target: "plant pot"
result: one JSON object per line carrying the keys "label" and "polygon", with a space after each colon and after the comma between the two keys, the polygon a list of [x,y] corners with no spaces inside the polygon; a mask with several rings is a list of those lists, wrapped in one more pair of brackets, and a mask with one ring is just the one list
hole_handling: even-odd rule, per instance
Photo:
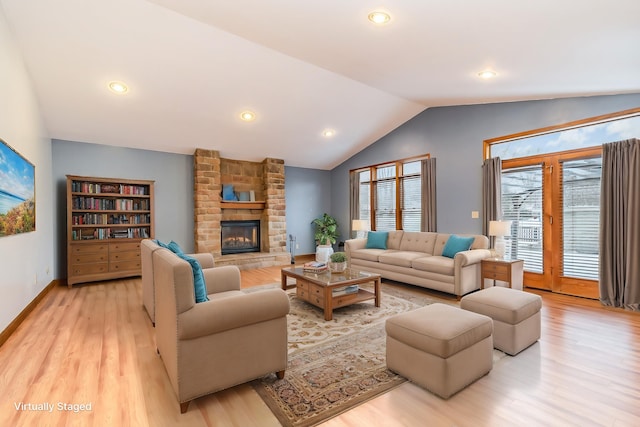
{"label": "plant pot", "polygon": [[318,245],[316,251],[316,262],[321,262],[328,263],[330,255],[334,253],[332,246],[330,245]]}
{"label": "plant pot", "polygon": [[342,272],[346,270],[347,266],[347,262],[343,262],[330,262],[329,267],[332,272]]}

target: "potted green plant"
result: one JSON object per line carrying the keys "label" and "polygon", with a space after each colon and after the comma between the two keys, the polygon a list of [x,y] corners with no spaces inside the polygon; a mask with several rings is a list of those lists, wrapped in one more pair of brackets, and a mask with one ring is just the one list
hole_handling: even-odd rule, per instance
{"label": "potted green plant", "polygon": [[337,272],[341,272],[345,270],[347,266],[347,257],[345,252],[335,252],[329,256],[330,261],[330,270]]}
{"label": "potted green plant", "polygon": [[315,227],[314,238],[317,244],[316,255],[316,261],[321,262],[329,262],[328,258],[333,252],[332,244],[335,244],[339,235],[337,222],[335,218],[325,213],[320,217],[315,219],[311,222]]}

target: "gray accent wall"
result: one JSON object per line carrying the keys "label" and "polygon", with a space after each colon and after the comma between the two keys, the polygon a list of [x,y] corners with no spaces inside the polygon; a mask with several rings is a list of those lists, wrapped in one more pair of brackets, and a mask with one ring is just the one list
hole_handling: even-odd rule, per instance
{"label": "gray accent wall", "polygon": [[482,218],[471,219],[471,211],[478,211],[482,214],[481,166],[483,159],[483,140],[640,107],[640,94],[620,95],[587,97],[447,107],[429,108],[337,167],[331,171],[331,212],[341,224],[349,222],[349,171],[357,168],[429,153],[437,159],[437,217],[438,231],[446,233],[468,233],[479,234],[482,230]]}
{"label": "gray accent wall", "polygon": [[[331,188],[329,184],[331,176],[330,171],[291,167],[285,166],[285,191],[287,238],[291,235],[295,236],[297,248],[295,250],[296,255],[315,253],[314,227],[311,223],[314,219],[321,216],[324,212],[331,213]],[[290,243],[288,239],[286,247],[290,250]]]}
{"label": "gray accent wall", "polygon": [[55,194],[55,210],[54,219],[56,226],[56,242],[55,261],[59,278],[66,278],[66,175],[75,175],[114,178],[150,180],[155,181],[154,187],[155,207],[155,237],[163,241],[175,240],[185,251],[193,252],[194,246],[193,161],[193,156],[69,141],[52,140],[53,170],[52,183]]}

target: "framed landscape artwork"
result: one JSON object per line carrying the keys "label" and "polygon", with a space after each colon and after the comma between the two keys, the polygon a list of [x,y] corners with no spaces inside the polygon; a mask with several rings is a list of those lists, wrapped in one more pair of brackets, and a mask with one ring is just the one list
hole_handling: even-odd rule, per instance
{"label": "framed landscape artwork", "polygon": [[0,237],[27,232],[35,231],[35,169],[34,165],[18,153],[0,138]]}

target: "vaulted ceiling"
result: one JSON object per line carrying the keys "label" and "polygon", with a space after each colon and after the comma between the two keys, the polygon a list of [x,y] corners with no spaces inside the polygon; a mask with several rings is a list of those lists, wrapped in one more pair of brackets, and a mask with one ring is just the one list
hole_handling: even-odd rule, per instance
{"label": "vaulted ceiling", "polygon": [[[188,154],[199,148],[219,150],[223,157],[258,161],[268,157],[283,158],[286,165],[322,169],[332,168],[427,108],[437,106],[640,92],[640,0],[538,0],[532,3],[509,0],[462,1],[414,0],[345,1],[255,0],[0,0],[3,11],[26,64],[51,138]],[[374,10],[386,11],[392,19],[384,25],[375,25],[366,18]],[[107,90],[110,81],[126,82],[128,93],[119,95]],[[240,121],[240,113],[249,109],[257,115],[251,122]],[[494,70],[496,77],[482,80],[478,72]],[[330,128],[333,137],[322,136]]]}

